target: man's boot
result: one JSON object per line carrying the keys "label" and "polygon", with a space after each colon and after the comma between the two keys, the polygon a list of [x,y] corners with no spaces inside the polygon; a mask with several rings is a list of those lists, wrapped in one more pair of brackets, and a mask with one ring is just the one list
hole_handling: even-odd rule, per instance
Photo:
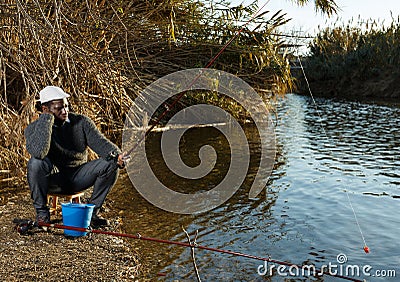
{"label": "man's boot", "polygon": [[50,214],[49,209],[48,207],[44,207],[42,208],[37,208],[36,211],[36,225],[45,229],[47,227],[41,226],[39,225],[42,223],[50,224]]}
{"label": "man's boot", "polygon": [[95,208],[93,211],[93,212],[90,225],[92,226],[90,227],[97,228],[103,226],[109,226],[110,224],[110,222],[106,219],[102,217],[99,215],[100,209],[101,208]]}

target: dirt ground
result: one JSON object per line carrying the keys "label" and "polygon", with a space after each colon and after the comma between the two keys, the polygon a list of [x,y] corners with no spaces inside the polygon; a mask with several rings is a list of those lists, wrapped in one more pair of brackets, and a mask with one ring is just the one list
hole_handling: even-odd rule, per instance
{"label": "dirt ground", "polygon": [[[34,209],[32,205],[28,189],[22,189],[25,191],[6,197],[0,195],[0,281],[138,281],[138,276],[141,270],[141,265],[137,254],[127,242],[118,237],[100,234],[89,234],[84,237],[67,238],[61,229],[44,231],[39,229],[30,235],[21,235],[15,230],[14,219],[34,219]],[[117,214],[113,215],[106,210],[103,215],[112,221],[112,227],[108,227],[108,231],[121,232],[121,220]],[[53,215],[52,220],[61,220],[61,216],[57,217]]]}

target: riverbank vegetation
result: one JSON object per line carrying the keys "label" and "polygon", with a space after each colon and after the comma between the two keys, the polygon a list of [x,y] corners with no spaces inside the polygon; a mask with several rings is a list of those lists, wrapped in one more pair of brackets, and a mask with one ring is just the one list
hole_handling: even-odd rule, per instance
{"label": "riverbank vegetation", "polygon": [[[257,1],[246,6],[229,7],[228,1],[195,1],[185,0],[163,1],[159,0],[147,1],[138,0],[124,1],[110,0],[64,1],[4,0],[0,6],[0,119],[0,184],[19,186],[25,183],[25,166],[29,156],[26,151],[23,131],[27,124],[39,116],[35,106],[39,91],[46,85],[58,85],[71,95],[70,101],[72,110],[90,116],[106,135],[119,145],[125,115],[140,91],[152,82],[167,74],[189,68],[204,67],[241,28],[241,33],[224,51],[212,67],[235,74],[249,83],[266,99],[278,94],[287,92],[293,85],[288,58],[287,45],[276,29],[288,21],[283,11],[269,11],[257,16],[249,25],[244,25],[257,10]],[[317,9],[330,15],[336,12],[336,6],[333,0],[315,1]],[[305,5],[310,0],[292,0],[299,5]],[[211,95],[207,100],[216,103],[215,96]]]}
{"label": "riverbank vegetation", "polygon": [[[88,115],[100,126],[105,134],[118,143],[123,124],[124,115],[139,92],[156,79],[172,72],[193,67],[203,67],[237,31],[242,24],[256,11],[256,5],[232,8],[205,2],[189,1],[49,1],[24,1],[8,0],[2,6],[0,44],[0,97],[1,101],[0,120],[0,161],[2,182],[23,180],[28,156],[24,148],[23,130],[37,115],[35,104],[38,93],[45,85],[61,85],[71,96],[72,110]],[[213,67],[233,73],[248,81],[255,87],[269,93],[284,93],[291,85],[289,66],[284,54],[279,51],[283,42],[271,33],[286,21],[280,11],[264,19],[260,17],[254,21],[260,25],[257,30],[246,27],[238,38],[223,53]]]}
{"label": "riverbank vegetation", "polygon": [[[400,18],[392,19],[392,23],[384,25],[379,22],[371,20],[363,21],[359,18],[356,24],[351,21],[344,25],[337,25],[321,30],[311,43],[309,56],[303,58],[307,77],[314,94],[330,97],[339,97],[355,99],[398,99],[400,95],[399,81],[400,71],[398,67],[400,60]],[[309,93],[304,80],[300,84],[299,91],[303,93]]]}

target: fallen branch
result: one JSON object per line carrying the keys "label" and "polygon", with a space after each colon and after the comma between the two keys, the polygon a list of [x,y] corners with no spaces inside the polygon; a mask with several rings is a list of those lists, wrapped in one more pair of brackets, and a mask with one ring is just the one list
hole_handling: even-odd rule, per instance
{"label": "fallen branch", "polygon": [[198,234],[198,230],[196,230],[195,237],[193,242],[191,241],[190,236],[186,230],[185,230],[183,226],[182,227],[182,228],[186,235],[188,240],[189,245],[191,246],[191,250],[192,260],[195,272],[198,282],[201,282],[201,280],[198,269],[196,264],[195,255],[195,250],[194,252],[195,247],[197,244],[196,242]]}

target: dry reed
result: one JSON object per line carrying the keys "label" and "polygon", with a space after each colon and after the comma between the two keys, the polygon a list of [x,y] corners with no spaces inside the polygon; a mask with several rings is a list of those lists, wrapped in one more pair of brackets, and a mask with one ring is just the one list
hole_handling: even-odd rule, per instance
{"label": "dry reed", "polygon": [[[209,59],[231,38],[238,28],[257,8],[253,5],[228,9],[224,5],[208,7],[206,1],[148,1],[86,0],[82,1],[64,0],[4,0],[0,6],[0,125],[0,181],[18,185],[24,183],[25,167],[29,156],[26,151],[23,129],[39,115],[35,110],[35,104],[39,90],[47,85],[58,85],[71,95],[71,103],[73,111],[85,114],[92,118],[105,134],[118,144],[120,139],[124,116],[138,93],[150,83],[162,76],[178,70],[205,66]],[[247,27],[238,39],[233,42],[213,67],[233,73],[246,80],[263,93],[283,93],[292,86],[288,61],[281,50],[283,42],[274,33],[275,29],[286,22],[283,15],[279,12],[269,18],[259,17],[255,20],[259,28]]]}
{"label": "dry reed", "polygon": [[[310,82],[321,86],[322,91],[327,91],[334,86],[332,93],[352,95],[352,93],[356,94],[357,90],[352,88],[358,87],[363,91],[371,91],[371,93],[357,93],[360,97],[369,95],[373,95],[376,98],[386,98],[395,93],[397,88],[398,66],[400,62],[400,18],[394,19],[388,26],[378,21],[369,20],[363,21],[360,17],[356,22],[350,21],[346,24],[332,26],[320,31],[319,33],[310,45],[310,55],[305,59],[306,69]],[[382,85],[387,85],[381,90],[373,88],[372,82],[382,81]],[[366,88],[366,82],[370,86]],[[391,83],[392,79],[396,83]]]}

